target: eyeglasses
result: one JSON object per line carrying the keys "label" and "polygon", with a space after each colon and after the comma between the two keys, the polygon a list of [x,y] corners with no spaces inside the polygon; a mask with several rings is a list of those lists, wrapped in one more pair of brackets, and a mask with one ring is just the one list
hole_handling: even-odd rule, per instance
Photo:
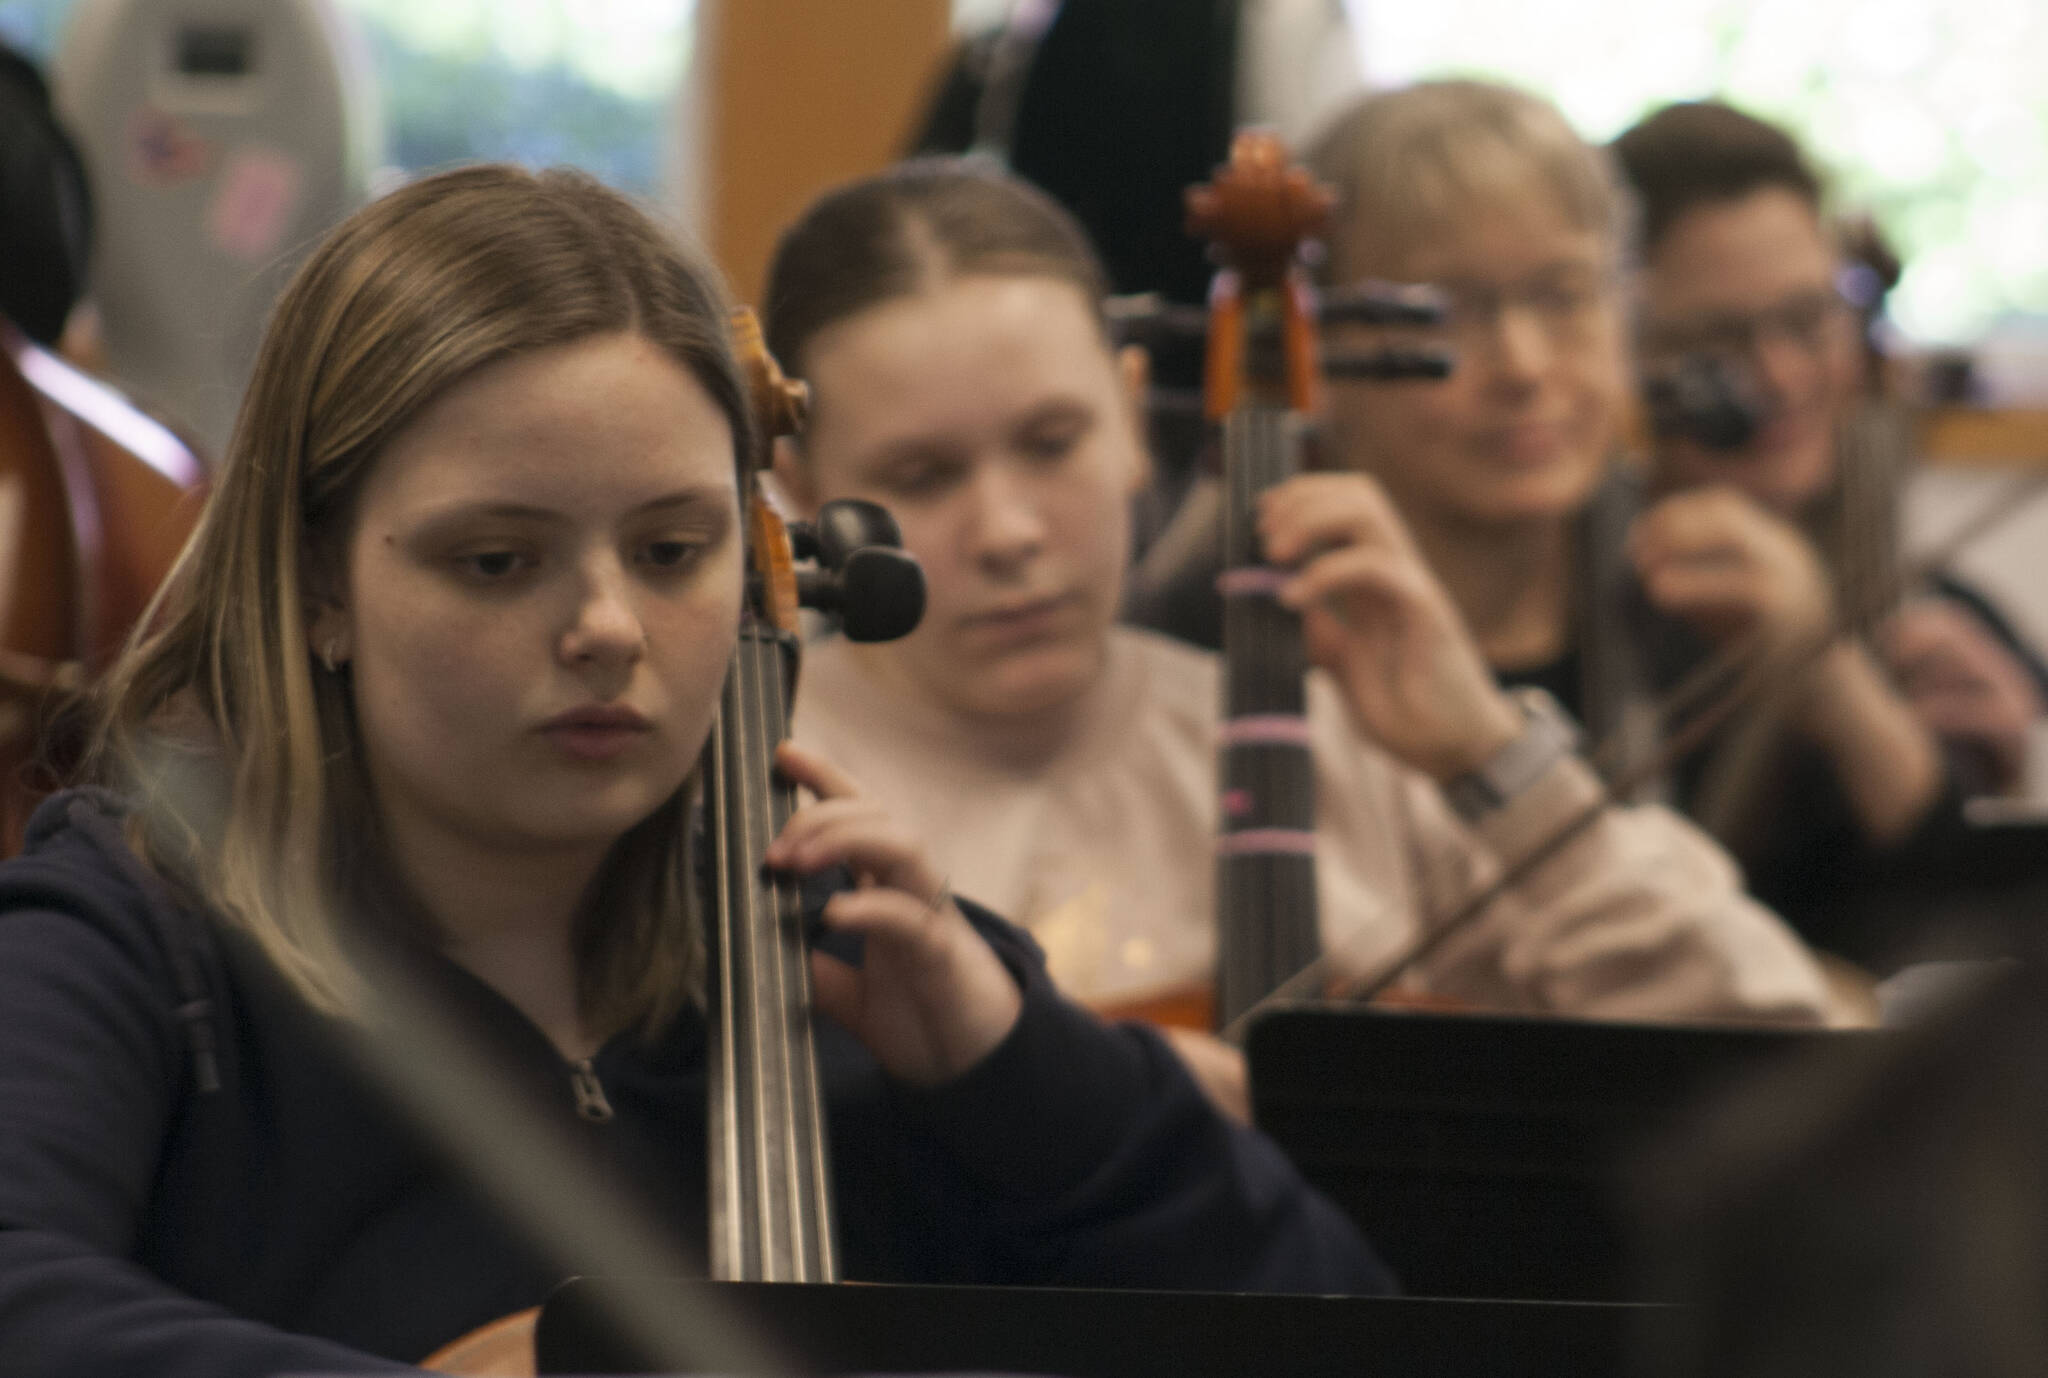
{"label": "eyeglasses", "polygon": [[1586,263],[1553,265],[1512,284],[1445,277],[1430,283],[1432,298],[1443,306],[1441,324],[1416,328],[1445,336],[1461,351],[1482,347],[1497,338],[1502,320],[1511,312],[1533,322],[1554,345],[1578,344],[1598,334],[1610,322],[1614,276]]}
{"label": "eyeglasses", "polygon": [[1752,357],[1765,339],[1779,339],[1812,356],[1818,356],[1848,321],[1849,305],[1833,288],[1815,288],[1791,295],[1770,307],[1751,313],[1705,313],[1689,319],[1644,322],[1641,339],[1647,352],[1659,355],[1713,354],[1728,357]]}
{"label": "eyeglasses", "polygon": [[1503,319],[1512,311],[1535,323],[1551,343],[1576,343],[1597,333],[1606,320],[1612,286],[1611,276],[1593,269],[1575,267],[1568,270],[1547,270],[1515,284],[1452,280],[1442,283],[1447,308],[1445,326],[1459,344],[1469,347],[1496,337]]}

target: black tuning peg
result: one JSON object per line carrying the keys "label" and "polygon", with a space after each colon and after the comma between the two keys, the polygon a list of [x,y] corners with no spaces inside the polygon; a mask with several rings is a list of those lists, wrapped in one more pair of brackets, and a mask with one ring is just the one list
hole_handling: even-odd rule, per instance
{"label": "black tuning peg", "polygon": [[1438,380],[1449,377],[1455,366],[1455,356],[1449,350],[1434,348],[1390,348],[1359,353],[1327,352],[1323,359],[1323,372],[1330,377],[1387,380],[1421,379]]}
{"label": "black tuning peg", "polygon": [[1444,293],[1430,284],[1405,284],[1371,281],[1346,288],[1332,289],[1323,294],[1319,303],[1319,316],[1324,324],[1345,324],[1426,326],[1442,324],[1446,316],[1447,306]]}
{"label": "black tuning peg", "polygon": [[802,606],[839,616],[844,634],[853,642],[874,642],[898,639],[916,628],[926,605],[926,587],[920,564],[901,548],[901,528],[883,506],[864,500],[844,499],[823,504],[814,522],[791,524],[791,545],[797,557],[815,560],[817,568],[798,571],[798,597]]}
{"label": "black tuning peg", "polygon": [[822,505],[814,522],[791,524],[790,531],[793,550],[799,558],[815,559],[823,569],[838,571],[852,554],[866,547],[902,547],[901,530],[891,514],[881,505],[860,499],[839,499]]}
{"label": "black tuning peg", "polygon": [[916,628],[926,603],[926,587],[920,564],[905,551],[879,546],[868,546],[850,552],[836,573],[822,568],[798,573],[799,600],[804,606],[839,616],[843,633],[853,642],[878,642],[898,639]]}

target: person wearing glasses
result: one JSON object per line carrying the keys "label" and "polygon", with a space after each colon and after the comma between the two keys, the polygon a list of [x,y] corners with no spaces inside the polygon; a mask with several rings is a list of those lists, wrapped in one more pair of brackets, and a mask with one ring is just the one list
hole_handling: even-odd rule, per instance
{"label": "person wearing glasses", "polygon": [[[1074,219],[1029,184],[973,164],[922,159],[826,193],[781,236],[764,287],[764,332],[778,360],[811,387],[810,425],[781,451],[776,475],[799,510],[855,496],[886,504],[926,572],[931,597],[917,631],[886,646],[828,639],[807,650],[792,735],[838,762],[927,839],[957,892],[1006,907],[1039,941],[1062,988],[1097,1007],[1129,1010],[1211,980],[1221,671],[1215,656],[1114,621],[1129,550],[1129,498],[1146,471],[1136,407],[1142,363],[1110,342],[1100,262]],[[1312,472],[1267,493],[1258,520],[1268,558],[1296,569],[1279,598],[1302,609],[1312,672],[1306,733],[1316,766],[1316,879],[1325,952],[1341,979],[1371,978],[1592,798],[1598,788],[1558,723],[1503,693],[1381,492],[1365,475]],[[1612,809],[1408,973],[1402,992],[1494,1008],[1612,1017],[1817,1022],[1834,1014],[1813,959],[1777,919],[1746,898],[1726,855],[1667,809]],[[1214,1045],[1183,1037],[1181,1046],[1225,1103],[1241,1102],[1241,1064]]]}
{"label": "person wearing glasses", "polygon": [[[1328,397],[1328,464],[1366,474],[1383,489],[1503,684],[1544,690],[1583,722],[1611,778],[1632,778],[1635,798],[1666,798],[1708,825],[1743,863],[1750,891],[1819,941],[1867,958],[1876,942],[1856,878],[1885,876],[1884,863],[1920,869],[1953,841],[1961,816],[1932,734],[1861,644],[1846,641],[1800,676],[1790,724],[1748,714],[1663,771],[1652,771],[1661,741],[1688,718],[1659,704],[1722,643],[1751,637],[1781,657],[1830,626],[1841,606],[1814,545],[1766,496],[1725,482],[1743,463],[1696,445],[1653,466],[1625,463],[1634,375],[1625,267],[1633,261],[1636,210],[1612,156],[1587,144],[1547,100],[1493,82],[1435,81],[1365,97],[1336,116],[1309,156],[1314,173],[1339,195],[1321,273],[1331,291],[1373,281],[1434,283],[1446,317],[1418,337],[1453,350],[1456,368],[1444,382],[1332,380]],[[1785,364],[1777,383],[1803,400],[1777,410],[1752,441],[1800,456],[1779,467],[1788,495],[1826,486],[1833,414],[1856,389],[1856,330],[1836,297],[1810,197],[1805,286],[1767,295],[1772,311],[1743,320]],[[1200,510],[1192,507],[1147,555],[1135,575],[1131,616],[1157,626],[1201,627]],[[1651,320],[1729,333],[1726,309],[1682,307],[1656,285],[1673,239],[1653,205],[1647,217]],[[1333,351],[1393,343],[1396,332],[1344,326],[1326,333]],[[1800,339],[1826,346],[1802,375]],[[1799,261],[1773,248],[1780,268]]]}
{"label": "person wearing glasses", "polygon": [[[1857,922],[1856,907],[1827,903],[1861,876],[1892,881],[1929,870],[1955,842],[1958,795],[2008,790],[2022,772],[2029,726],[2048,702],[2048,674],[1983,597],[1944,574],[1894,614],[1885,595],[1898,577],[1896,506],[1906,450],[1873,393],[1859,312],[1875,305],[1868,276],[1847,260],[1824,217],[1824,187],[1795,141],[1781,129],[1719,102],[1666,105],[1623,134],[1612,147],[1641,209],[1639,351],[1656,421],[1651,483],[1664,496],[1631,533],[1631,553],[1649,600],[1709,646],[1758,630],[1776,647],[1809,642],[1843,619],[1871,624],[1871,639],[1840,638],[1801,675],[1773,721],[1758,713],[1723,735],[1723,749],[1697,766],[1692,784],[1703,818],[1745,853],[1753,874],[1797,912],[1835,911],[1835,922]],[[1674,385],[1706,395],[1671,405]],[[1831,936],[1852,947],[1865,937],[1845,931]]]}

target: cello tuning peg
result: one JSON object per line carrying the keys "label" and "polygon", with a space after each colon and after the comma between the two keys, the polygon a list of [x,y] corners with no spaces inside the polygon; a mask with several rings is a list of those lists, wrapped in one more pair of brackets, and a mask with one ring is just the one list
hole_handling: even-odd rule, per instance
{"label": "cello tuning peg", "polygon": [[881,505],[857,499],[841,499],[822,505],[815,521],[791,526],[792,547],[799,558],[815,559],[816,567],[797,572],[800,605],[838,616],[844,633],[850,641],[873,642],[897,639],[915,628],[925,608],[926,590],[921,565],[901,548],[901,531],[893,517]]}
{"label": "cello tuning peg", "polygon": [[1432,285],[1369,281],[1351,287],[1330,290],[1322,294],[1318,313],[1324,323],[1425,326],[1441,324],[1446,317],[1448,304],[1441,290]]}
{"label": "cello tuning peg", "polygon": [[803,521],[791,521],[786,523],[785,529],[793,557],[798,560],[818,560],[820,546],[819,533],[814,523]]}
{"label": "cello tuning peg", "polygon": [[797,575],[799,601],[802,606],[837,616],[844,635],[853,642],[878,642],[898,639],[913,630],[923,615],[927,593],[920,564],[905,552],[881,546],[866,546],[849,553],[838,571],[823,567],[801,571]]}
{"label": "cello tuning peg", "polygon": [[900,528],[891,514],[879,504],[857,499],[841,499],[824,504],[807,528],[814,543],[814,549],[798,553],[815,557],[824,568],[836,571],[843,567],[852,555],[867,547],[901,548],[902,540]]}
{"label": "cello tuning peg", "polygon": [[920,621],[926,604],[926,586],[921,567],[907,552],[873,544],[852,552],[839,576],[843,632],[851,642],[892,641],[910,633]]}
{"label": "cello tuning peg", "polygon": [[1455,355],[1446,349],[1423,348],[1394,348],[1360,353],[1327,353],[1323,360],[1323,371],[1329,377],[1383,380],[1440,380],[1450,376],[1455,366]]}

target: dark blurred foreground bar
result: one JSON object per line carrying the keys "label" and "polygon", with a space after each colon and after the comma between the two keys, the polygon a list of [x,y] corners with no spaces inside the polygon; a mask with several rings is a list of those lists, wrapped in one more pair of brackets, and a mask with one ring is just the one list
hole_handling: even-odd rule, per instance
{"label": "dark blurred foreground bar", "polygon": [[[1532,1378],[1620,1378],[1643,1326],[1654,1325],[1664,1309],[1637,1305],[889,1285],[720,1283],[709,1286],[822,1373],[1010,1372],[1081,1378]],[[597,1374],[640,1371],[632,1356],[617,1349],[595,1298],[602,1281],[578,1279],[561,1287],[543,1308],[536,1343],[540,1372]]]}
{"label": "dark blurred foreground bar", "polygon": [[[1350,1213],[1410,1293],[1435,1296],[1618,1301],[1658,1300],[1631,1255],[1624,1202],[1636,1156],[1692,1105],[1789,1057],[1819,1058],[1851,1076],[1890,1050],[1888,1034],[1777,1030],[1723,1025],[1628,1024],[1564,1018],[1398,1012],[1345,1006],[1309,1006],[1276,1010],[1252,1025],[1247,1041],[1255,1121],[1289,1153],[1306,1178]],[[1672,1181],[1666,1192],[1682,1195],[1687,1184]]]}

